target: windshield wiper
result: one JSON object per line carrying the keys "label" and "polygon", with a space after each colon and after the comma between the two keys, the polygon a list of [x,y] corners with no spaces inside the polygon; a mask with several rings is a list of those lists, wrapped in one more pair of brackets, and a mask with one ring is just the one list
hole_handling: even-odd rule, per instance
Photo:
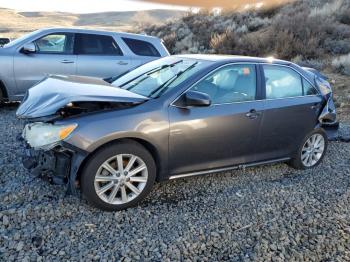
{"label": "windshield wiper", "polygon": [[176,79],[183,74],[188,71],[195,67],[198,63],[199,62],[196,62],[194,63],[185,69],[181,71],[180,71],[172,77],[170,78],[162,84],[157,88],[150,93],[149,97],[151,97],[158,92],[160,93],[156,96],[156,98],[161,96],[167,89],[170,84]]}
{"label": "windshield wiper", "polygon": [[[161,66],[150,70],[141,75],[137,76],[134,78],[128,81],[121,85],[119,86],[122,87],[141,77],[141,76],[145,76],[146,78],[146,79],[151,75],[164,69],[170,67],[172,67],[179,63],[183,62],[183,60],[180,60],[172,64],[168,64],[164,65]],[[135,86],[133,86],[129,88],[131,89],[133,87]],[[130,89],[128,88],[127,88],[128,91]],[[136,83],[138,84],[141,82]],[[141,80],[144,81],[144,79]]]}
{"label": "windshield wiper", "polygon": [[130,72],[132,70],[129,70],[119,75],[111,77],[106,78],[102,79],[106,82],[111,84],[112,83],[123,76]]}

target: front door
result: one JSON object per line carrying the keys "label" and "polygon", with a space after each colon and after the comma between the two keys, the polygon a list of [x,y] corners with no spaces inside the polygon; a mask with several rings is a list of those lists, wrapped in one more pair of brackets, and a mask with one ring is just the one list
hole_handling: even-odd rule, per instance
{"label": "front door", "polygon": [[248,65],[244,64],[240,65],[228,65],[216,70],[203,80],[194,85],[191,90],[208,94],[212,102],[211,106],[203,107],[180,108],[175,104],[169,107],[170,131],[169,141],[170,171],[170,175],[227,167],[249,162],[255,161],[255,149],[258,138],[264,103],[263,101],[256,101],[257,78],[255,65]]}
{"label": "front door", "polygon": [[73,53],[74,34],[68,33],[54,33],[42,37],[34,41],[36,48],[36,53],[26,54],[18,52],[14,57],[14,69],[16,82],[18,90],[17,95],[23,95],[26,91],[29,88],[50,74],[73,75],[76,73],[76,57]]}

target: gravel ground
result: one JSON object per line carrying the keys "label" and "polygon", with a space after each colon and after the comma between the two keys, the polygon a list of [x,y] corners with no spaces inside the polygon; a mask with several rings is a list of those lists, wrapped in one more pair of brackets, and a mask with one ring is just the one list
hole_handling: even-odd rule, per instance
{"label": "gravel ground", "polygon": [[[184,260],[193,261],[217,261],[221,260],[242,261],[350,261],[350,143],[338,141],[330,143],[328,154],[320,166],[310,171],[296,171],[283,164],[274,165],[167,182],[156,185],[149,198],[138,207],[115,213],[102,212],[92,208],[85,202],[75,197],[65,195],[65,190],[60,186],[50,185],[27,172],[22,168],[20,159],[21,149],[14,136],[21,131],[20,125],[15,119],[15,106],[0,108],[0,260],[8,261],[19,260],[68,260],[72,261],[83,260],[162,261]],[[341,131],[344,137],[350,135],[350,125],[343,125]]]}

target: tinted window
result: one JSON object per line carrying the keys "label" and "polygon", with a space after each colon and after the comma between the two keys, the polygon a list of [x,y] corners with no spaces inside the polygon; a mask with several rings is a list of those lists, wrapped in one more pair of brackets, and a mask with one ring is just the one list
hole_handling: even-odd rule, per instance
{"label": "tinted window", "polygon": [[77,43],[76,50],[77,54],[90,55],[112,55],[121,56],[122,52],[117,44],[111,36],[100,35],[86,34],[78,34],[77,37]]}
{"label": "tinted window", "polygon": [[270,99],[279,98],[302,96],[303,94],[303,89],[301,76],[293,70],[286,67],[265,65],[263,66],[264,70],[266,83],[266,98]]}
{"label": "tinted window", "polygon": [[122,38],[123,40],[132,51],[134,53],[137,55],[142,56],[150,56],[159,57],[161,56],[157,49],[150,43],[145,41],[128,38]]}
{"label": "tinted window", "polygon": [[2,46],[9,43],[10,41],[10,39],[6,38],[0,38],[0,46]]}
{"label": "tinted window", "polygon": [[303,78],[302,81],[303,81],[304,93],[306,95],[316,95],[317,93],[316,89],[307,81]]}
{"label": "tinted window", "polygon": [[62,53],[69,54],[73,53],[73,49],[74,35],[72,34],[51,34],[43,37],[35,41],[34,41],[38,53]]}
{"label": "tinted window", "polygon": [[255,100],[256,94],[256,71],[254,65],[229,65],[231,66],[226,66],[216,71],[203,80],[196,84],[191,90],[202,92],[208,94],[212,100],[212,104],[217,104],[237,102],[250,101]]}

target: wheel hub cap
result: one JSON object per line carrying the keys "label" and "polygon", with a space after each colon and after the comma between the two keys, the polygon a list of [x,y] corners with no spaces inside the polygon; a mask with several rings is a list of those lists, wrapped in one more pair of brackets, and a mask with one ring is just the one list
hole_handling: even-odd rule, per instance
{"label": "wheel hub cap", "polygon": [[131,201],[135,198],[142,192],[146,185],[148,177],[148,172],[147,167],[143,160],[139,157],[131,154],[120,154],[106,160],[99,168],[96,173],[94,183],[95,191],[99,198],[105,202],[116,205],[120,204],[124,204]]}
{"label": "wheel hub cap", "polygon": [[325,146],[325,141],[323,136],[319,134],[314,134],[306,141],[302,149],[301,156],[301,160],[304,166],[309,167],[316,165],[323,155]]}

